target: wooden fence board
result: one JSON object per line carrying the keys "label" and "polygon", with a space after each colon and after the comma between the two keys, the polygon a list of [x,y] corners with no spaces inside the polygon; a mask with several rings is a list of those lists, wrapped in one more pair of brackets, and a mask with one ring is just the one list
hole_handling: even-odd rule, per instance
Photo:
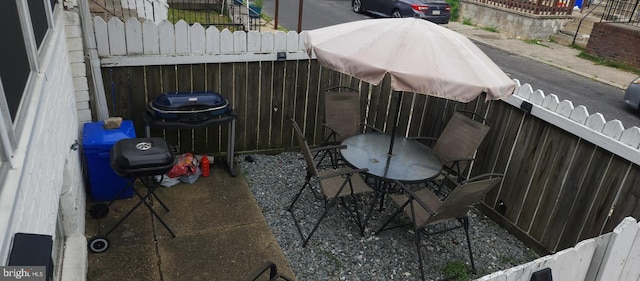
{"label": "wooden fence board", "polygon": [[127,54],[131,54],[138,55],[143,53],[142,30],[142,25],[137,19],[133,18],[129,18],[126,23],[125,29],[126,47]]}
{"label": "wooden fence board", "polygon": [[[302,80],[304,79],[298,79],[297,83],[303,83],[307,85],[307,90],[296,91],[295,95],[289,99],[288,104],[286,119],[293,118],[301,127],[305,122],[307,107],[306,102],[309,95],[312,95],[312,90],[317,83],[318,78],[320,74],[320,66],[315,64],[306,65],[306,69],[303,70],[300,66],[297,72],[299,76],[306,71],[309,78]],[[287,143],[297,146],[297,142],[295,142],[292,129],[287,129],[285,135],[287,139]],[[289,120],[285,120],[290,128],[289,124]]]}
{"label": "wooden fence board", "polygon": [[148,55],[156,55],[160,54],[159,45],[159,37],[158,26],[153,21],[147,20],[142,25],[142,34],[143,54]]}
{"label": "wooden fence board", "polygon": [[538,207],[530,229],[530,235],[539,239],[543,236],[551,217],[553,210],[560,204],[566,204],[566,202],[560,202],[557,200],[561,191],[564,187],[563,182],[565,176],[563,171],[567,171],[579,140],[572,138],[563,138],[563,131],[555,127],[549,127],[549,131],[546,144],[547,148],[542,153],[550,159],[542,160],[550,163],[546,175],[543,173],[539,173],[535,176],[539,179],[533,181],[543,183],[546,187],[544,192],[541,196],[540,202]]}
{"label": "wooden fence board", "polygon": [[397,95],[397,99],[402,98],[400,101],[401,103],[399,112],[396,112],[397,104],[398,101],[393,102],[391,107],[393,112],[389,114],[391,122],[395,122],[396,118],[398,121],[396,136],[407,136],[407,129],[410,124],[411,120],[411,111],[413,98],[416,94],[408,92],[405,92],[401,95]]}
{"label": "wooden fence board", "polygon": [[[161,79],[162,81],[161,74],[162,68],[159,66],[146,66],[144,70],[145,72],[145,99],[147,103],[154,100],[163,93]],[[155,128],[150,128],[150,136],[159,137],[165,137],[164,130]],[[139,109],[142,111],[143,109]]]}
{"label": "wooden fence board", "polygon": [[235,74],[234,81],[234,92],[233,90],[234,104],[236,105],[238,117],[236,120],[236,137],[239,141],[236,141],[236,149],[240,151],[247,150],[249,148],[246,142],[247,122],[248,122],[247,117],[250,113],[246,107],[246,97],[247,87],[250,79],[248,73],[248,67],[247,63],[235,63],[233,70]]}
{"label": "wooden fence board", "polygon": [[110,106],[110,116],[119,116],[125,119],[131,119],[131,114],[128,102],[127,93],[129,87],[128,84],[128,68],[116,68],[109,70],[110,78],[110,90],[108,94],[107,101]]}
{"label": "wooden fence board", "polygon": [[159,46],[160,54],[176,54],[176,39],[174,30],[174,26],[168,21],[162,21],[158,26],[159,42]]}
{"label": "wooden fence board", "polygon": [[[207,90],[213,91],[218,93],[227,99],[231,99],[231,93],[222,91],[222,84],[227,84],[221,82],[221,64],[206,64],[206,86]],[[206,151],[211,155],[215,155],[221,150],[220,141],[222,139],[221,134],[222,131],[226,131],[226,126],[220,126],[208,127],[206,130]],[[230,103],[231,108],[235,110],[235,105]]]}
{"label": "wooden fence board", "polygon": [[[317,84],[317,80],[321,66],[317,63],[313,63],[307,60],[297,62],[296,70],[297,74],[295,98],[289,98],[286,100],[287,112],[293,112],[300,115],[304,115],[304,110],[294,110],[294,108],[307,108],[301,102],[305,102],[308,95],[317,95],[316,91],[313,87]],[[289,133],[287,140],[289,141],[282,147],[289,148],[297,146],[297,144],[293,139],[293,135]],[[291,117],[291,113],[286,116],[287,119]],[[287,126],[289,121],[285,119]],[[321,114],[322,110],[317,112]],[[289,130],[287,131],[291,132],[293,131]],[[314,143],[315,145],[320,143]],[[319,134],[322,135],[321,131]]]}
{"label": "wooden fence board", "polygon": [[640,218],[640,166],[633,164],[627,169],[627,176],[620,190],[617,202],[615,202],[614,208],[609,219],[604,227],[604,232],[610,232],[615,228],[618,222],[622,221],[625,217],[630,215],[637,218]]}
{"label": "wooden fence board", "polygon": [[379,126],[383,123],[382,122],[378,122],[377,117],[377,108],[380,108],[381,100],[382,99],[381,95],[382,87],[369,84],[368,89],[367,95],[369,106],[366,112],[366,123],[378,129],[383,130],[384,128]]}
{"label": "wooden fence board", "polygon": [[116,20],[110,20],[107,24],[109,32],[108,40],[109,44],[109,50],[111,55],[123,55],[127,54],[125,32],[124,27],[124,23],[120,20],[116,18]]}
{"label": "wooden fence board", "polygon": [[590,162],[585,162],[579,164],[583,165],[589,163],[584,178],[580,183],[581,188],[570,212],[566,226],[558,245],[558,249],[564,249],[573,246],[577,241],[582,226],[586,223],[587,215],[600,186],[601,178],[600,171],[605,171],[610,160],[605,157],[605,155],[601,149],[597,148],[593,150],[593,156]]}
{"label": "wooden fence board", "polygon": [[528,190],[524,198],[523,205],[517,220],[518,226],[524,230],[529,232],[535,215],[540,206],[540,200],[545,192],[547,179],[546,175],[547,175],[553,170],[553,159],[556,155],[553,153],[549,153],[553,148],[548,146],[554,143],[549,141],[549,126],[545,126],[540,133],[540,145],[539,150],[536,154],[534,159],[531,159],[534,163],[533,173],[531,177]]}
{"label": "wooden fence board", "polygon": [[503,186],[507,187],[502,196],[507,208],[505,215],[510,221],[517,223],[518,217],[524,205],[524,199],[529,188],[530,179],[533,173],[534,163],[533,161],[539,153],[541,145],[541,133],[543,129],[542,122],[536,120],[531,118],[525,118],[520,132],[514,145],[520,149],[514,150],[509,166],[508,172],[503,181]]}
{"label": "wooden fence board", "polygon": [[203,26],[198,23],[194,23],[189,29],[189,40],[190,54],[204,54],[206,49],[205,36],[205,30]]}
{"label": "wooden fence board", "polygon": [[314,86],[304,91],[307,103],[304,107],[305,132],[307,135],[308,140],[310,144],[318,144],[322,143],[323,137],[322,124],[325,120],[323,115],[324,107],[324,90],[334,83],[334,78],[337,77],[334,72],[321,66],[319,69],[319,75]]}
{"label": "wooden fence board", "polygon": [[272,124],[270,123],[272,112],[271,101],[273,98],[273,68],[274,62],[262,62],[260,66],[260,87],[259,92],[250,95],[250,99],[255,103],[258,103],[257,111],[258,109],[257,127],[256,146],[258,150],[265,150],[270,148],[272,132],[271,128]]}
{"label": "wooden fence board", "polygon": [[411,122],[412,124],[407,132],[407,136],[413,137],[420,136],[422,125],[425,123],[426,113],[425,109],[428,98],[426,95],[415,95],[413,99],[413,106],[414,110],[412,120]]}
{"label": "wooden fence board", "polygon": [[245,133],[241,138],[244,138],[245,146],[245,150],[256,150],[257,146],[259,125],[259,120],[254,117],[259,116],[260,96],[262,95],[261,90],[262,77],[261,74],[261,63],[249,63],[247,66],[247,74],[246,91],[237,93],[237,96],[241,98],[245,113],[243,118],[245,119],[243,128]]}
{"label": "wooden fence board", "polygon": [[277,133],[273,139],[272,144],[274,148],[290,147],[294,141],[289,119],[292,117],[292,113],[296,108],[292,105],[295,100],[290,100],[291,96],[286,95],[291,92],[287,90],[288,84],[286,78],[285,73],[289,65],[284,62],[276,62],[274,65],[274,92],[272,104],[273,117],[271,121],[273,130]]}
{"label": "wooden fence board", "polygon": [[[473,164],[473,170],[474,174],[480,174],[489,172],[493,172],[494,163],[502,146],[502,136],[503,130],[500,126],[506,123],[505,121],[509,113],[505,107],[494,106],[484,108],[488,111],[484,112],[484,116],[487,120],[487,124],[490,128],[488,132],[476,153],[475,161]],[[485,163],[485,165],[480,166],[480,163]],[[491,120],[495,118],[498,122]]]}
{"label": "wooden fence board", "polygon": [[584,240],[590,238],[595,237],[601,234],[612,207],[618,191],[620,188],[626,174],[628,163],[622,159],[614,156],[611,160],[608,167],[606,168],[604,176],[602,176],[598,192],[595,196],[589,212],[582,230],[578,239],[578,241]]}
{"label": "wooden fence board", "polygon": [[579,142],[571,162],[571,165],[565,173],[565,183],[558,198],[558,204],[552,213],[550,221],[552,221],[545,230],[544,235],[540,240],[542,244],[552,251],[556,251],[557,247],[557,243],[566,227],[568,232],[576,230],[566,226],[570,218],[570,211],[572,210],[574,202],[578,200],[578,195],[581,191],[583,179],[588,167],[585,163],[590,163],[593,147],[590,143]]}
{"label": "wooden fence board", "polygon": [[[140,66],[138,67],[130,67],[129,70],[129,92],[128,96],[130,101],[130,110],[140,109],[144,109],[146,105],[145,92],[145,67]],[[144,112],[143,110],[137,111],[131,111],[129,119],[133,121],[134,124],[145,124],[142,112]],[[146,132],[142,126],[135,126],[136,132],[136,136],[141,137],[145,136]]]}
{"label": "wooden fence board", "polygon": [[[178,92],[192,92],[192,82],[191,65],[176,65],[176,88]],[[178,144],[182,152],[194,152],[193,147],[193,129],[178,129]]]}
{"label": "wooden fence board", "polygon": [[[519,126],[522,115],[521,113],[515,113],[513,109],[505,106],[494,106],[488,113],[487,118],[491,124],[491,128],[486,137],[486,142],[489,144],[485,153],[486,157],[480,157],[474,166],[478,171],[478,173],[483,173],[494,172],[505,173],[507,165]],[[490,208],[495,208],[499,201],[502,200],[503,189],[501,185],[494,188],[487,193],[484,200]],[[478,152],[481,154],[484,152]]]}
{"label": "wooden fence board", "polygon": [[99,56],[107,56],[110,54],[109,45],[109,35],[107,23],[100,17],[94,17],[94,30],[96,42],[97,52]]}

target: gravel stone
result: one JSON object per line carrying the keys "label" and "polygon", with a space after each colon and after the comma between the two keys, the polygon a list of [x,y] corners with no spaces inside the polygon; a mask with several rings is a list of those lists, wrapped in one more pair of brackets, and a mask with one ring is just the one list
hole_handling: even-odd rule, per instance
{"label": "gravel stone", "polygon": [[[247,180],[250,188],[267,222],[299,280],[348,280],[352,281],[421,280],[413,231],[409,226],[386,230],[375,236],[374,232],[387,220],[395,208],[390,202],[385,202],[385,210],[373,210],[363,237],[348,212],[342,207],[334,208],[322,222],[305,248],[290,213],[286,211],[296,193],[304,183],[306,173],[305,162],[301,154],[296,152],[287,152],[276,155],[255,154],[236,157],[238,165]],[[537,259],[537,255],[523,243],[474,208],[470,213],[470,233],[477,274],[469,273],[469,279],[475,279],[496,271],[502,270]],[[446,280],[443,270],[449,262],[464,262],[470,269],[470,264],[464,231],[459,229],[434,236],[424,236],[421,242],[426,280]],[[307,189],[296,204],[294,211],[307,235],[324,208],[323,201],[315,198]],[[395,221],[402,222],[402,218]]]}

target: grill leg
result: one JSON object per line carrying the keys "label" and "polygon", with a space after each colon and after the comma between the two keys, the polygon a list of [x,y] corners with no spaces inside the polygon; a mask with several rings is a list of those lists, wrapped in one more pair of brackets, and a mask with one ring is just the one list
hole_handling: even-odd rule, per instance
{"label": "grill leg", "polygon": [[137,191],[133,185],[135,181],[134,178],[126,188],[132,188],[134,192],[140,200],[134,207],[130,210],[104,235],[107,236],[112,232],[126,219],[143,203],[150,211],[160,222],[171,235],[174,239],[176,237],[175,233],[171,229],[153,209],[152,207],[146,200],[152,196],[156,198],[168,212],[168,209],[158,198],[154,193],[155,187],[149,184],[148,182],[141,178],[142,183],[144,184],[147,189],[146,195],[143,196],[139,191]]}
{"label": "grill leg", "polygon": [[147,189],[148,192],[152,194],[150,195],[157,200],[160,204],[167,212],[170,211],[168,207],[163,203],[158,196],[153,193],[153,189],[154,191],[157,187],[157,184],[159,183],[153,182],[151,177],[147,177],[145,183],[145,178],[141,178],[141,180]]}
{"label": "grill leg", "polygon": [[152,206],[146,201],[146,199],[151,197],[152,196],[157,199],[160,204],[168,211],[168,208],[159,199],[154,193],[154,192],[157,187],[158,186],[154,186],[150,185],[147,181],[142,180],[143,184],[146,186],[147,190],[147,194],[145,196],[141,196],[134,188],[134,192],[136,192],[141,199],[145,205],[150,211],[160,222],[171,235],[174,239],[176,237],[175,233],[170,228],[158,214],[154,211]]}

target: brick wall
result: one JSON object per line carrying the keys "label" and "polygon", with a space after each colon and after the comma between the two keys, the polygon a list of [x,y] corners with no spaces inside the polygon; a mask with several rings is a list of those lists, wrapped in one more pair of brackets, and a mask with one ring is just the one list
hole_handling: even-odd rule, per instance
{"label": "brick wall", "polygon": [[620,23],[615,23],[602,22],[595,23],[589,40],[587,44],[585,52],[591,55],[606,58],[620,63],[624,63],[640,69],[640,53],[638,47],[640,44],[640,27],[635,27]]}

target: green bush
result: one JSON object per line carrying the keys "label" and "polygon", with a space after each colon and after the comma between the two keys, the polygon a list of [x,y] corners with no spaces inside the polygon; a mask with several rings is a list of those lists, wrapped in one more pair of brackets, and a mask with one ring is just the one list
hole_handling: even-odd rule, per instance
{"label": "green bush", "polygon": [[469,279],[468,272],[466,265],[462,262],[458,261],[450,261],[449,263],[448,261],[443,271],[445,277],[449,280],[463,281]]}
{"label": "green bush", "polygon": [[447,3],[451,6],[450,21],[452,21],[457,22],[459,18],[459,11],[460,1],[458,0],[446,0]]}

